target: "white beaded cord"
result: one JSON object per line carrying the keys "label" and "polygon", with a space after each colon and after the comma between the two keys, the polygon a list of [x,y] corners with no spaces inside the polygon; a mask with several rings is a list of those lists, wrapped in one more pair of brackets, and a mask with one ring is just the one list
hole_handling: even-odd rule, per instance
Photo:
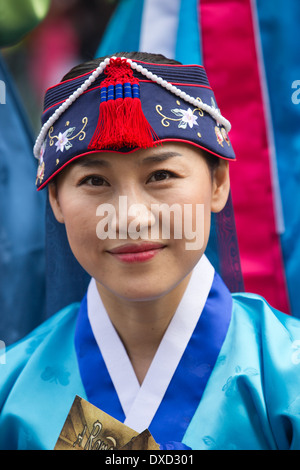
{"label": "white beaded cord", "polygon": [[[208,105],[186,93],[162,78],[153,73],[141,65],[125,57],[121,57],[121,59],[125,59],[130,66],[150,80],[165,88],[169,91],[195,107],[201,109],[211,115],[212,117],[218,124],[223,125],[227,133],[231,130],[231,125],[229,121],[223,117],[218,109]],[[118,58],[114,56],[107,58],[103,61],[98,66],[78,89],[73,92],[56,110],[50,117],[42,127],[34,146],[33,151],[35,158],[39,159],[40,151],[45,138],[49,130],[57,120],[71,105],[96,79],[104,70],[111,60]]]}

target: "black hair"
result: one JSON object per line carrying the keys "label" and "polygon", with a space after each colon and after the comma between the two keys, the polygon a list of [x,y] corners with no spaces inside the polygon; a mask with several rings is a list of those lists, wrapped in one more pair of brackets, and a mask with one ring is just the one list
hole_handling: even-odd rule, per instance
{"label": "black hair", "polygon": [[167,58],[161,54],[157,54],[141,52],[117,52],[117,53],[91,60],[78,65],[72,68],[62,79],[62,81],[74,78],[80,75],[90,72],[96,68],[106,57],[110,57],[114,56],[119,57],[125,57],[129,59],[137,60],[150,63],[163,64],[173,64],[182,65],[179,61]]}
{"label": "black hair", "polygon": [[[181,65],[181,62],[168,58],[161,54],[157,54],[142,52],[137,52],[119,52],[106,56],[109,57],[115,56],[118,57],[125,57],[129,59],[142,61],[144,62],[160,64],[168,64]],[[69,79],[72,79],[89,72],[93,71],[106,57],[101,57],[80,64],[74,67],[63,77],[61,81],[65,81]],[[220,158],[204,150],[200,151],[204,157],[211,172],[213,174],[214,169],[218,166],[220,162]]]}

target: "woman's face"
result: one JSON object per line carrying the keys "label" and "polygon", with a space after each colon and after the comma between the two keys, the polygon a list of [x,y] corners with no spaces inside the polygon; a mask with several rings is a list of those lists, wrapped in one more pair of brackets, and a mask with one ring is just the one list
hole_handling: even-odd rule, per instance
{"label": "woman's face", "polygon": [[49,184],[50,202],[57,220],[65,225],[70,246],[75,256],[84,269],[102,286],[118,297],[129,300],[149,300],[158,298],[172,290],[189,274],[205,250],[209,236],[211,211],[218,212],[224,207],[228,196],[229,186],[228,165],[224,160],[212,173],[200,151],[188,145],[172,143],[126,154],[112,153],[95,153],[79,158],[58,175],[56,183]]}

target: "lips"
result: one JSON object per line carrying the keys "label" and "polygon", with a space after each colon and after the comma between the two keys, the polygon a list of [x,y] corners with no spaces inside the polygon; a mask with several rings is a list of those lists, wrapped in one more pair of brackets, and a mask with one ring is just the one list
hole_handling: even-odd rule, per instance
{"label": "lips", "polygon": [[126,263],[138,263],[148,261],[155,257],[159,253],[167,246],[160,243],[152,243],[148,242],[146,243],[126,244],[108,251],[109,254],[116,258],[120,261]]}
{"label": "lips", "polygon": [[155,250],[163,248],[166,245],[164,245],[160,243],[142,243],[138,244],[127,244],[108,251],[113,254],[138,253]]}

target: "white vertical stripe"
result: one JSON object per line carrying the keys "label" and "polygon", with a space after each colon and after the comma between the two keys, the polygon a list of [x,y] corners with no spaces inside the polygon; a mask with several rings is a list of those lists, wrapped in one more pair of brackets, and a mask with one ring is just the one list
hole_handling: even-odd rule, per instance
{"label": "white vertical stripe", "polygon": [[175,58],[176,43],[179,18],[180,4],[182,0],[144,0],[139,49],[142,52],[160,53],[169,58]]}
{"label": "white vertical stripe", "polygon": [[87,302],[88,316],[93,333],[115,388],[120,400],[125,416],[128,414],[134,400],[139,390],[140,386],[128,356],[126,350],[109,318],[99,295],[95,280],[91,278],[87,293]]}

